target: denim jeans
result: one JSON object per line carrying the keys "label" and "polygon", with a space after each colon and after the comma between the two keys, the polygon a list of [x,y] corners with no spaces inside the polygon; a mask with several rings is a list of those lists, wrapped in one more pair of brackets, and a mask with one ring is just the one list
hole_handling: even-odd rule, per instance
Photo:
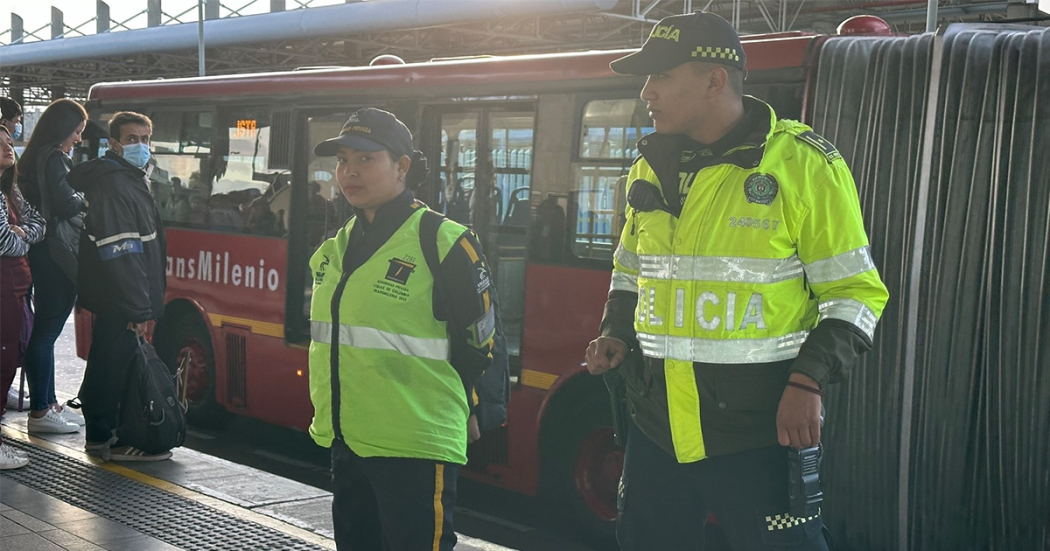
{"label": "denim jeans", "polygon": [[54,344],[61,333],[76,301],[76,287],[52,259],[45,241],[32,246],[28,255],[33,279],[35,310],[32,334],[26,350],[25,367],[30,395],[30,408],[34,411],[46,410],[51,404],[56,403],[55,386]]}

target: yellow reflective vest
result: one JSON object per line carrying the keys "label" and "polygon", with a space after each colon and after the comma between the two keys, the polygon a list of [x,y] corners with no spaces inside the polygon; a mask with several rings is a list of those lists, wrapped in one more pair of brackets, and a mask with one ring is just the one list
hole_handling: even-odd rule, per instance
{"label": "yellow reflective vest", "polygon": [[[446,322],[435,319],[433,301],[434,278],[426,266],[418,232],[425,207],[414,211],[396,232],[365,263],[348,276],[341,270],[349,238],[356,219],[352,219],[335,237],[325,241],[310,259],[314,288],[311,303],[311,342],[309,350],[310,393],[315,412],[308,431],[317,444],[328,448],[337,434],[333,423],[333,389],[338,388],[338,422],[343,441],[360,457],[403,457],[466,464],[466,424],[470,412],[463,382],[450,362],[450,345]],[[467,229],[447,219],[438,230],[438,253],[442,261]]]}
{"label": "yellow reflective vest", "polygon": [[[769,131],[753,166],[746,168],[729,162],[700,169],[691,183],[679,218],[661,208],[642,212],[628,206],[622,236],[614,257],[613,290],[638,292],[634,326],[641,349],[648,358],[662,359],[671,438],[678,462],[692,462],[708,457],[701,424],[706,412],[726,405],[701,402],[693,362],[739,366],[739,376],[747,378],[747,364],[767,364],[796,358],[810,331],[824,318],[848,321],[871,339],[888,295],[870,255],[855,185],[847,165],[833,147],[800,122],[777,119],[771,107],[749,98],[770,111]],[[643,154],[631,168],[628,187],[649,182],[664,196],[663,186],[644,154],[649,140],[662,138],[652,134],[638,143]]]}

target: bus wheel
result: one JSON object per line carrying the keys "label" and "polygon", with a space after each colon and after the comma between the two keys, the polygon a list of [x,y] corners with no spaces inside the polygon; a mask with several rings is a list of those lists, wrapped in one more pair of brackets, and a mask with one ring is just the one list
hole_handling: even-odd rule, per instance
{"label": "bus wheel", "polygon": [[198,319],[194,316],[177,318],[170,325],[171,331],[164,336],[165,350],[162,357],[173,373],[177,373],[180,368],[184,370],[182,378],[187,406],[187,420],[195,426],[206,428],[218,428],[231,419],[233,415],[216,401],[215,362],[210,337]]}
{"label": "bus wheel", "polygon": [[586,401],[567,415],[562,417],[552,444],[552,455],[547,473],[548,495],[555,506],[563,512],[586,539],[600,549],[615,549],[615,522],[617,515],[617,494],[625,452],[615,444],[607,400],[596,399]]}

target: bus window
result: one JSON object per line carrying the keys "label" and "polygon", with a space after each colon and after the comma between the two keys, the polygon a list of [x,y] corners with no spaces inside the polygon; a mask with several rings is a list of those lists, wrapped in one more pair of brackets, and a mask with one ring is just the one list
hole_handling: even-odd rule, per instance
{"label": "bus window", "polygon": [[[216,142],[212,145],[214,166],[213,181],[210,186],[207,205],[208,229],[271,236],[285,236],[287,232],[288,195],[290,188],[290,174],[286,169],[272,167],[270,161],[271,139],[275,138],[271,111],[262,109],[240,109],[224,113],[221,126],[216,134]],[[287,137],[282,137],[280,141],[287,144]],[[281,129],[287,132],[287,125]]]}
{"label": "bus window", "polygon": [[440,159],[437,171],[442,181],[444,209],[447,217],[474,228],[491,265],[500,299],[502,318],[509,354],[520,355],[524,316],[525,254],[531,215],[531,181],[535,126],[535,111],[515,105],[515,109],[493,108],[440,113],[440,124]]}
{"label": "bus window", "polygon": [[[307,182],[309,187],[306,228],[309,253],[315,252],[324,240],[333,236],[349,219],[352,214],[352,208],[343,196],[336,179],[336,164],[335,157],[318,157],[313,154],[313,146],[321,142],[339,134],[343,125],[349,117],[351,111],[309,117],[307,130],[310,147]],[[301,267],[309,274],[304,281],[302,311],[303,319],[309,319],[313,276],[304,262]],[[297,227],[302,224],[301,218],[296,221]]]}
{"label": "bus window", "polygon": [[210,158],[212,113],[208,112],[161,111],[148,114],[153,122],[152,149],[150,179],[152,189],[162,217],[166,223],[174,225],[206,227],[207,192],[201,179],[202,170],[206,174]]}
{"label": "bus window", "polygon": [[308,142],[311,148],[308,169],[309,198],[308,203],[308,241],[311,251],[316,250],[324,239],[333,236],[336,231],[345,224],[352,214],[352,209],[343,196],[336,179],[336,166],[335,157],[316,157],[311,150],[314,145],[339,134],[344,123],[349,117],[349,113],[342,113],[311,117],[308,124]]}
{"label": "bus window", "polygon": [[624,189],[630,164],[637,155],[636,143],[640,137],[655,130],[643,101],[634,99],[590,100],[583,108],[578,153],[579,161],[574,163],[573,169],[575,185],[574,191],[576,208],[572,250],[577,257],[610,261],[622,228],[625,203]]}

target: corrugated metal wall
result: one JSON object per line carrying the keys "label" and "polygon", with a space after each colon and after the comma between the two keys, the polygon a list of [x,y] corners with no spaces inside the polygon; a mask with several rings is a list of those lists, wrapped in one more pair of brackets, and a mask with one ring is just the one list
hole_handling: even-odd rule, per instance
{"label": "corrugated metal wall", "polygon": [[872,352],[865,357],[848,382],[830,393],[825,480],[827,521],[835,536],[837,549],[957,550],[961,549],[1050,550],[1050,29],[954,25],[942,36],[828,40],[823,46],[813,104],[813,127],[839,147],[856,177],[876,261],[891,293]]}

